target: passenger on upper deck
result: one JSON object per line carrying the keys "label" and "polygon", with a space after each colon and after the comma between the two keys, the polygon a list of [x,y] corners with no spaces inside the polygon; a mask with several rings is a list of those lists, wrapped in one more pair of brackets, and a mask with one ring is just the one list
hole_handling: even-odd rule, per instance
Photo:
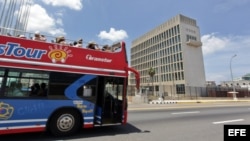
{"label": "passenger on upper deck", "polygon": [[102,49],[102,51],[113,52],[112,48],[110,46],[106,45],[104,45]]}
{"label": "passenger on upper deck", "polygon": [[77,40],[75,45],[74,43],[74,47],[82,47],[82,46],[83,41],[81,37],[78,41]]}
{"label": "passenger on upper deck", "polygon": [[17,37],[25,39],[27,38],[23,35],[17,35]]}
{"label": "passenger on upper deck", "polygon": [[72,46],[76,47],[77,43],[77,41],[74,41],[72,45]]}
{"label": "passenger on upper deck", "polygon": [[100,50],[100,49],[96,43],[92,41],[90,42],[89,43],[87,47],[88,49],[99,50]]}
{"label": "passenger on upper deck", "polygon": [[33,38],[32,39],[34,40],[41,41],[41,39],[40,32],[38,31],[36,31]]}
{"label": "passenger on upper deck", "polygon": [[40,38],[41,41],[46,41],[47,40],[45,36],[46,35],[41,35]]}
{"label": "passenger on upper deck", "polygon": [[65,40],[65,37],[64,36],[60,36],[56,38],[56,43],[62,44],[65,45],[67,44]]}

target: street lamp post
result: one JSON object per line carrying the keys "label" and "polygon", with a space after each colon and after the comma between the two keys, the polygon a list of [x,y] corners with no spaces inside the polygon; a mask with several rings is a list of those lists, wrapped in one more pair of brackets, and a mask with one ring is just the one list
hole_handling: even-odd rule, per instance
{"label": "street lamp post", "polygon": [[233,95],[234,100],[237,100],[236,93],[238,92],[235,91],[235,87],[233,77],[232,68],[232,64],[231,66],[232,62],[232,59],[237,56],[236,54],[232,56],[230,60],[230,69],[232,82],[233,92],[231,92]]}

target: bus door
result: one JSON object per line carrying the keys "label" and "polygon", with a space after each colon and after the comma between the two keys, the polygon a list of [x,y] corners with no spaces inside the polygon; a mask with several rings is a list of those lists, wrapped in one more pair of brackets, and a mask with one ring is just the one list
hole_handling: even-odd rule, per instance
{"label": "bus door", "polygon": [[99,78],[98,83],[98,89],[99,91],[102,90],[102,92],[98,92],[97,101],[98,104],[96,105],[100,105],[102,110],[101,119],[101,124],[107,124],[118,123],[122,123],[123,113],[123,106],[125,101],[124,100],[125,98],[123,97],[124,87],[124,78],[108,77],[102,77],[104,78]]}

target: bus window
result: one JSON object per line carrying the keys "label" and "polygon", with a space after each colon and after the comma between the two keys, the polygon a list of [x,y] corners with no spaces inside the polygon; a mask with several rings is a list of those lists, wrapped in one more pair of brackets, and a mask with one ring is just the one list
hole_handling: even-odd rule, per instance
{"label": "bus window", "polygon": [[91,80],[92,81],[86,82],[81,88],[83,89],[79,89],[78,94],[78,96],[81,96],[85,99],[89,101],[94,103],[96,102],[96,98],[97,84],[97,77]]}
{"label": "bus window", "polygon": [[7,68],[4,73],[5,73],[6,77],[2,77],[2,84],[1,84],[4,89],[0,91],[6,95],[4,96],[11,97],[29,97],[31,92],[31,87],[36,83],[40,83],[38,84],[44,83],[48,83],[48,79],[49,77],[48,73],[41,72],[37,71],[29,70],[15,70],[11,69],[7,70]]}
{"label": "bus window", "polygon": [[122,95],[123,96],[124,79],[122,78],[111,78],[107,79],[107,81],[105,85],[105,91],[109,93],[114,97],[117,99],[121,100],[123,99]]}
{"label": "bus window", "polygon": [[96,79],[94,76],[92,80],[85,79],[88,78],[88,75],[81,74],[67,73],[55,72],[51,72],[50,77],[50,84],[49,94],[58,97],[65,97],[65,92],[68,90],[72,92],[66,94],[67,95],[72,95],[69,97],[75,97],[75,96],[79,97],[84,98],[89,101],[94,102],[95,102],[96,84]]}
{"label": "bus window", "polygon": [[49,92],[48,91],[49,95],[55,96],[59,98],[60,97],[64,97],[66,88],[82,76],[83,75],[70,73],[58,72],[51,72],[50,75]]}
{"label": "bus window", "polygon": [[22,86],[22,84],[20,82],[12,81],[9,83],[7,96],[14,96],[15,98],[15,96],[19,97],[20,96],[24,96],[24,95],[21,90]]}

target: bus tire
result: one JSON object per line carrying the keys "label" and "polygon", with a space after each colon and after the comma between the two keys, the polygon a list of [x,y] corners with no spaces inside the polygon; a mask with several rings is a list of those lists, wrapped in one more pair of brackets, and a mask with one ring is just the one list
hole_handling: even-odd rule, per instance
{"label": "bus tire", "polygon": [[57,136],[66,136],[71,135],[80,129],[80,125],[82,125],[81,120],[82,122],[81,117],[76,110],[68,109],[64,109],[57,112],[52,116],[50,121],[49,124],[49,130],[52,135]]}

